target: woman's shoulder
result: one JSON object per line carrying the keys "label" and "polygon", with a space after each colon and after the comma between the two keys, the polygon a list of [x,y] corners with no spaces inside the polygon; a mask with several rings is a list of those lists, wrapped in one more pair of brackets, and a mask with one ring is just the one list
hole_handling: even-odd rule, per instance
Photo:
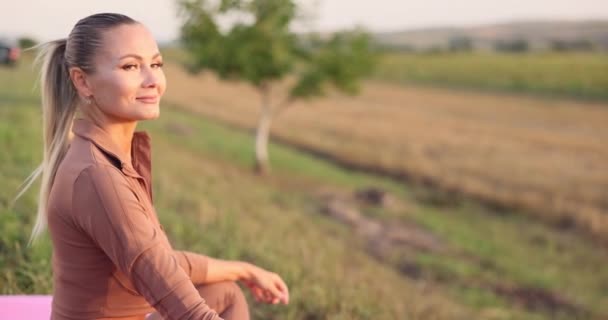
{"label": "woman's shoulder", "polygon": [[118,182],[122,175],[118,164],[112,162],[111,158],[106,156],[89,141],[77,138],[72,141],[68,150],[57,169],[49,196],[49,203],[56,207],[63,208],[67,208],[71,207],[72,199],[78,188],[82,188],[83,185],[100,181],[114,181]]}
{"label": "woman's shoulder", "polygon": [[70,166],[74,169],[82,169],[94,165],[106,166],[107,165],[116,167],[120,167],[120,161],[113,155],[109,154],[101,148],[100,148],[92,141],[76,136],[71,143],[63,162],[67,162],[66,165]]}

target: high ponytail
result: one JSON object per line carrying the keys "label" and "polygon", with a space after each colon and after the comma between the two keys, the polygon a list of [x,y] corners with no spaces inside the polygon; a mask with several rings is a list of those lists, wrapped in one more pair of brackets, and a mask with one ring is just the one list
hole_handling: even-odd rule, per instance
{"label": "high ponytail", "polygon": [[38,177],[42,176],[35,224],[29,240],[28,246],[39,237],[47,226],[46,208],[50,191],[58,166],[65,155],[71,140],[71,128],[75,114],[78,95],[70,79],[65,61],[66,39],[62,39],[49,42],[43,45],[35,60],[37,64],[41,65],[40,71],[43,129],[43,161],[25,181],[16,198],[20,197]]}
{"label": "high ponytail", "polygon": [[36,219],[29,241],[28,246],[38,239],[48,224],[47,215],[47,209],[48,199],[58,167],[66,154],[72,139],[72,126],[79,102],[79,96],[69,76],[69,67],[80,67],[85,73],[94,74],[93,57],[102,45],[102,31],[124,24],[134,24],[136,21],[124,15],[111,13],[102,13],[89,16],[79,21],[74,27],[67,39],[56,40],[41,45],[41,49],[36,58],[36,63],[40,65],[40,76],[42,103],[43,125],[43,161],[24,182],[15,199],[19,198],[39,176],[42,176]]}

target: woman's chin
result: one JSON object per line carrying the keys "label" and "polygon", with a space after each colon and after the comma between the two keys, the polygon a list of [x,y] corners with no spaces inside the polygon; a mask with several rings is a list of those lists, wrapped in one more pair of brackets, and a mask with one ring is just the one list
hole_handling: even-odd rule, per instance
{"label": "woman's chin", "polygon": [[139,120],[150,120],[157,119],[160,115],[160,111],[158,107],[157,106],[154,110],[150,109],[151,110],[146,110],[146,112],[142,112],[142,113],[138,115]]}

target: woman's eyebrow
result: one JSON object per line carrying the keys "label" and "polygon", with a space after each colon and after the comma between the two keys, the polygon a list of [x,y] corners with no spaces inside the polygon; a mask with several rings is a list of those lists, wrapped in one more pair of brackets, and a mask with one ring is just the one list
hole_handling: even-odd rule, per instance
{"label": "woman's eyebrow", "polygon": [[[139,60],[143,60],[143,57],[139,55],[135,54],[127,54],[122,56],[118,59],[121,60],[130,57],[135,58]],[[158,52],[152,56],[152,60],[153,59],[160,56],[161,55],[160,52]]]}

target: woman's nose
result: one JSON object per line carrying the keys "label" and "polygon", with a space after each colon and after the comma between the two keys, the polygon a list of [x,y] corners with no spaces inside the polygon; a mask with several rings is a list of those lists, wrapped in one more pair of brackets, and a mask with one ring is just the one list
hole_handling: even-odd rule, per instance
{"label": "woman's nose", "polygon": [[159,84],[159,81],[161,76],[159,73],[163,71],[159,70],[157,70],[150,68],[146,68],[143,75],[143,81],[142,86],[146,88],[155,87]]}

